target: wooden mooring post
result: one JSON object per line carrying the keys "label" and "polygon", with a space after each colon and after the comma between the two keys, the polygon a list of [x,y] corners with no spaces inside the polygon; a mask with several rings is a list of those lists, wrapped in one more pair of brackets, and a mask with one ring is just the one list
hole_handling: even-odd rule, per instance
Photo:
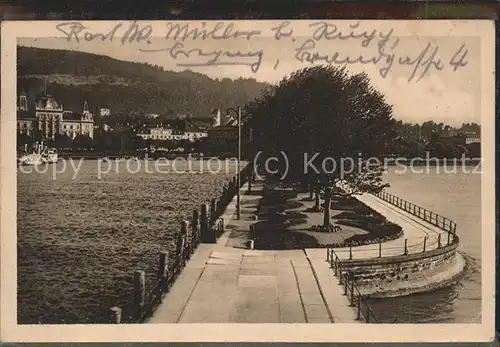
{"label": "wooden mooring post", "polygon": [[169,258],[169,254],[167,250],[161,250],[159,256],[159,260],[158,279],[160,280],[165,279],[168,271]]}
{"label": "wooden mooring post", "polygon": [[216,199],[214,198],[212,198],[210,204],[210,224],[212,225],[215,221],[217,217],[216,208]]}
{"label": "wooden mooring post", "polygon": [[137,322],[140,320],[143,314],[145,301],[145,272],[142,270],[135,270],[133,282],[134,282],[133,302],[133,320]]}
{"label": "wooden mooring post", "polygon": [[110,310],[110,323],[115,324],[119,324],[121,323],[121,319],[122,309],[119,307],[111,307]]}
{"label": "wooden mooring post", "polygon": [[438,249],[441,248],[441,234],[439,234],[438,237]]}
{"label": "wooden mooring post", "polygon": [[188,229],[189,223],[189,222],[185,220],[181,222],[181,226],[182,244],[182,250],[184,257],[184,259],[189,259],[191,254],[190,250],[188,233],[189,227]]}
{"label": "wooden mooring post", "polygon": [[193,211],[191,229],[192,227],[192,247],[191,252],[194,252],[194,249],[197,248],[197,247],[200,242],[200,238],[199,219],[199,213],[197,209],[194,209]]}
{"label": "wooden mooring post", "polygon": [[424,238],[423,247],[423,252],[427,251],[426,250],[426,246],[427,238],[429,237],[425,236]]}
{"label": "wooden mooring post", "polygon": [[207,243],[208,235],[208,227],[209,229],[208,220],[208,208],[207,204],[203,204],[201,205],[200,224],[200,241],[203,243]]}

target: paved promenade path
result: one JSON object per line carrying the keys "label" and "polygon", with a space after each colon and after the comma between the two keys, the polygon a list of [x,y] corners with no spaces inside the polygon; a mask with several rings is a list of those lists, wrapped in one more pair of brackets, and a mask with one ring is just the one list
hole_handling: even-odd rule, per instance
{"label": "paved promenade path", "polygon": [[[324,258],[313,267],[304,250],[261,251],[240,249],[228,246],[230,231],[226,231],[218,240],[217,244],[200,244],[165,298],[147,323],[331,323],[335,322],[356,323],[354,310],[347,305],[347,300],[338,300],[343,293],[341,288]],[[228,207],[223,217],[226,223],[248,229],[248,225],[255,222],[243,217],[253,212],[255,196],[263,185],[252,185],[253,194],[243,195],[248,187],[242,186],[242,218],[238,221],[234,219],[234,200]]]}
{"label": "paved promenade path", "polygon": [[[402,227],[403,231],[403,236],[397,239],[382,243],[381,252],[382,257],[387,257],[400,255],[404,254],[405,239],[407,239],[408,254],[421,253],[424,248],[424,237],[428,237],[425,243],[425,251],[433,250],[438,248],[438,238],[441,234],[441,244],[446,245],[448,241],[448,233],[445,231],[383,200],[369,194],[364,194],[355,197],[362,202],[374,210],[385,216],[388,220]],[[362,259],[375,258],[379,257],[379,244],[374,244],[370,245],[352,247],[352,259]],[[349,258],[349,248],[334,248],[335,252],[341,260]],[[316,253],[325,255],[327,251],[316,249],[310,249],[309,254]]]}
{"label": "paved promenade path", "polygon": [[[223,216],[227,230],[218,240],[217,244],[200,244],[161,304],[147,323],[359,323],[355,315],[355,309],[348,306],[348,300],[343,294],[343,289],[326,261],[326,249],[318,249],[266,251],[250,250],[232,247],[230,233],[248,232],[250,224],[254,223],[253,216],[263,187],[261,183],[254,183],[252,187],[252,194],[246,194],[247,184],[241,188],[241,220],[235,220],[235,199],[230,203]],[[423,251],[423,237],[427,236],[426,250],[437,249],[437,235],[441,233],[443,245],[447,240],[445,232],[405,212],[374,196],[366,194],[357,198],[389,219],[404,229],[404,237],[382,244],[382,257],[401,255],[404,250],[405,237],[407,238],[409,254]],[[353,259],[362,259],[379,257],[379,245],[375,245],[352,247]],[[349,248],[337,248],[336,252],[341,259],[349,258]]]}

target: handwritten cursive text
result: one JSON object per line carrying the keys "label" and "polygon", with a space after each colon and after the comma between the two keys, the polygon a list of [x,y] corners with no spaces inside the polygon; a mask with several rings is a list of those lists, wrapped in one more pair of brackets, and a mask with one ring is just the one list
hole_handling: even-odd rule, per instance
{"label": "handwritten cursive text", "polygon": [[[105,41],[113,41],[117,33],[124,27],[123,23],[119,23],[105,33],[99,32],[94,32],[80,22],[69,22],[67,23],[61,23],[56,26],[57,30],[64,34],[67,41],[75,40],[79,44],[80,40],[91,41],[96,40]],[[152,26],[150,25],[140,26],[135,20],[126,27],[125,31],[121,32],[120,38],[121,44],[137,42],[143,42],[151,43],[149,39],[153,31]]]}
{"label": "handwritten cursive text", "polygon": [[[170,57],[177,61],[177,66],[184,67],[218,66],[249,66],[252,72],[254,73],[258,72],[262,62],[264,53],[263,50],[249,51],[248,52],[234,51],[219,49],[209,51],[205,51],[199,48],[186,49],[185,45],[181,42],[177,42],[172,46],[167,48],[155,49],[140,49],[141,52],[159,52],[164,51],[168,53]],[[187,62],[188,61],[178,62],[183,59],[192,61]],[[202,58],[200,62],[199,58]],[[193,61],[193,59],[198,61]]]}

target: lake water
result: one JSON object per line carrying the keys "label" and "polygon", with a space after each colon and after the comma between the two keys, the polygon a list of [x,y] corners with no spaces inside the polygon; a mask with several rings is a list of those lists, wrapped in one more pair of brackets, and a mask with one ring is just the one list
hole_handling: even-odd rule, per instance
{"label": "lake water", "polygon": [[[98,178],[98,161],[86,160],[77,175],[69,168],[53,180],[53,168],[62,171],[62,163],[50,167],[46,173],[22,173],[19,168],[18,175],[18,319],[20,323],[102,323],[112,306],[120,306],[132,298],[131,274],[136,269],[145,269],[148,289],[156,278],[159,249],[168,248],[173,252],[173,237],[180,228],[181,220],[192,217],[192,210],[218,196],[222,187],[236,172],[235,162],[229,162],[227,173],[225,168],[218,174],[207,173],[208,165],[200,165],[198,161],[191,162],[191,169],[196,173],[182,173],[189,170],[188,163],[181,163],[171,168],[170,173],[162,173],[150,167],[148,174],[145,167],[136,174],[127,171],[126,163],[114,164],[110,172]],[[218,167],[211,165],[212,171],[217,173]],[[168,168],[160,166],[159,171],[166,172]],[[130,168],[134,171],[139,167],[131,164]],[[102,171],[107,171],[108,165],[102,165]]]}
{"label": "lake water", "polygon": [[444,173],[443,168],[433,167],[424,169],[424,173],[410,173],[398,174],[397,168],[389,168],[384,180],[392,185],[387,191],[400,197],[451,219],[457,223],[457,233],[460,237],[460,244],[458,249],[465,257],[467,261],[467,269],[463,277],[456,283],[448,287],[433,292],[419,294],[396,298],[371,300],[369,302],[378,320],[382,322],[414,323],[481,323],[481,174],[471,173],[472,167],[468,167],[466,172]]}
{"label": "lake water", "polygon": [[[130,280],[133,269],[146,269],[147,287],[151,286],[157,271],[158,252],[163,248],[171,248],[173,237],[183,219],[191,216],[192,210],[216,195],[224,183],[237,172],[232,162],[228,170],[215,174],[208,173],[204,164],[203,173],[199,173],[199,162],[192,162],[195,173],[181,173],[189,167],[178,166],[177,172],[163,173],[127,172],[125,164],[120,164],[99,179],[97,161],[85,161],[75,178],[71,169],[53,179],[52,170],[45,173],[18,173],[18,323],[100,323],[108,316],[108,307],[119,306],[130,300],[132,291]],[[430,293],[370,301],[378,320],[385,322],[454,322],[459,323],[480,322],[481,302],[480,262],[481,258],[481,224],[480,174],[445,174],[436,172],[437,168],[431,168],[428,174],[395,174],[395,168],[390,168],[385,178],[391,185],[389,191],[403,198],[446,216],[458,223],[457,231],[461,238],[460,251],[467,257],[468,267],[466,274],[455,285]]]}

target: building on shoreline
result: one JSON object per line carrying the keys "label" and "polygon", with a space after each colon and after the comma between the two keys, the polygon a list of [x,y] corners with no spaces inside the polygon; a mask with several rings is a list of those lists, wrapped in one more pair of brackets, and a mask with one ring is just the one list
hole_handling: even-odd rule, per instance
{"label": "building on shoreline", "polygon": [[189,115],[180,115],[173,120],[167,121],[165,125],[162,123],[156,127],[142,128],[136,135],[141,137],[145,140],[187,140],[192,142],[207,137],[210,129],[220,126],[221,120],[221,114],[219,109],[215,109],[210,117],[193,117]]}
{"label": "building on shoreline", "polygon": [[71,110],[65,110],[62,104],[58,103],[54,97],[45,93],[36,96],[31,103],[26,93],[21,93],[18,100],[17,113],[17,133],[38,138],[41,140],[53,139],[59,135],[66,135],[73,139],[78,135],[87,135],[92,139],[94,136],[94,123],[93,114],[89,111],[89,107],[87,101],[85,101],[81,113],[76,113]]}

